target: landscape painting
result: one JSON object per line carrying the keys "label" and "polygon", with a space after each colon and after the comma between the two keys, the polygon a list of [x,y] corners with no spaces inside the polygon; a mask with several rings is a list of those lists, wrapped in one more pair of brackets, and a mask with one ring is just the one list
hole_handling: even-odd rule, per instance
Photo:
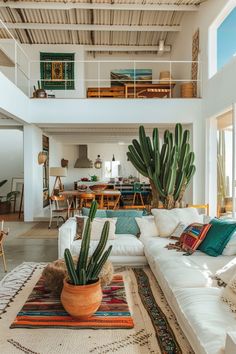
{"label": "landscape painting", "polygon": [[136,83],[140,83],[151,84],[152,82],[152,69],[121,69],[119,70],[115,70],[111,71],[110,75],[111,81],[111,86],[122,86],[127,83],[132,83],[130,84]]}

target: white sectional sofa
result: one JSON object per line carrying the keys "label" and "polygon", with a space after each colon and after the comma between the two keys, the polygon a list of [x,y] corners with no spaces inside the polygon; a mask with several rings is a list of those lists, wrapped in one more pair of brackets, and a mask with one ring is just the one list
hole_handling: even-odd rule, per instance
{"label": "white sectional sofa", "polygon": [[[221,301],[220,296],[222,289],[217,286],[216,282],[212,277],[218,269],[222,267],[235,257],[231,256],[225,256],[211,257],[199,251],[190,256],[183,255],[183,253],[172,250],[168,250],[164,247],[171,241],[169,239],[150,236],[139,239],[135,236],[131,235],[117,235],[116,239],[108,242],[113,244],[113,250],[111,255],[111,259],[115,264],[137,266],[148,264],[153,272],[166,297],[169,304],[174,312],[181,327],[196,354],[236,354],[236,314],[232,313],[227,305]],[[63,257],[64,250],[67,246],[74,255],[78,254],[80,247],[81,240],[73,241],[76,234],[76,220],[71,217],[59,230],[59,257]],[[91,251],[95,246],[98,241],[92,241]]]}

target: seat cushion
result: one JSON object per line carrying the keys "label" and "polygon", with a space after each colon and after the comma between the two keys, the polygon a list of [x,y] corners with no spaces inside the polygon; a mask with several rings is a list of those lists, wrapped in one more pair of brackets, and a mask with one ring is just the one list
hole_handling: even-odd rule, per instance
{"label": "seat cushion", "polygon": [[176,289],[174,292],[174,301],[173,305],[175,309],[177,319],[184,330],[195,352],[201,354],[199,353],[219,354],[225,345],[226,333],[230,331],[235,331],[236,321],[235,316],[221,300],[221,289],[212,287],[214,288],[198,288]]}
{"label": "seat cushion", "polygon": [[[106,247],[106,250],[111,244],[112,246],[111,256],[144,256],[144,247],[141,241],[136,238],[136,236],[128,234],[121,234],[115,236],[117,237],[113,240],[108,240]],[[72,243],[71,247],[71,251],[73,255],[78,255],[80,251],[81,244],[81,240],[77,240]],[[93,239],[90,243],[89,255],[91,255],[94,251],[99,241]]]}
{"label": "seat cushion", "polygon": [[236,222],[232,220],[224,220],[214,219],[209,223],[212,225],[205,238],[199,247],[199,250],[211,256],[215,257],[221,255],[225,247],[229,241],[231,237],[236,230]]}
{"label": "seat cushion", "polygon": [[[109,217],[107,215],[107,211],[102,209],[98,209],[96,212],[95,216],[101,218],[105,218]],[[82,215],[84,216],[88,216],[90,211],[90,208],[87,208],[83,207],[82,210]]]}

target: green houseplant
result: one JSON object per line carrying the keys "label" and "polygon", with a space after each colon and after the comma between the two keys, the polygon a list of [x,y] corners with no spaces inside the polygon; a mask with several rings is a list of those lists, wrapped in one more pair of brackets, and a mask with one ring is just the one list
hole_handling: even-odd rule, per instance
{"label": "green houseplant", "polygon": [[64,284],[61,296],[61,302],[68,313],[77,318],[86,318],[92,315],[99,308],[102,298],[102,292],[99,277],[101,271],[110,254],[112,247],[111,246],[105,251],[109,233],[109,221],[105,222],[100,239],[96,248],[91,257],[89,259],[89,250],[91,229],[91,225],[97,210],[97,203],[95,200],[91,206],[88,218],[84,229],[80,252],[77,264],[75,267],[69,248],[65,250],[64,256],[69,278],[64,280]]}
{"label": "green houseplant", "polygon": [[144,127],[140,125],[139,132],[139,142],[136,138],[132,141],[132,145],[129,145],[127,154],[128,158],[134,166],[141,174],[149,179],[152,190],[153,203],[153,207],[159,207],[159,202],[161,201],[165,209],[171,209],[179,205],[182,199],[186,189],[190,182],[196,170],[194,163],[195,156],[190,147],[190,131],[186,130],[183,132],[182,124],[176,124],[174,134],[167,130],[164,133],[164,140],[161,147],[158,128],[154,128],[153,131],[152,139],[146,135]]}

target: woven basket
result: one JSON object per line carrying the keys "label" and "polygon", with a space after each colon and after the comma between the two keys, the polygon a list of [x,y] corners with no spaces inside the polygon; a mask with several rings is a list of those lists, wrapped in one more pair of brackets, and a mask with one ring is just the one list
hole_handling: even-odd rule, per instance
{"label": "woven basket", "polygon": [[38,155],[38,164],[40,165],[45,163],[47,159],[47,154],[44,152],[40,152]]}
{"label": "woven basket", "polygon": [[173,81],[173,79],[170,74],[170,71],[161,71],[159,76],[160,82],[161,83],[165,84],[169,84],[171,80],[172,83]]}
{"label": "woven basket", "polygon": [[180,90],[181,98],[193,98],[193,84],[191,83],[183,83],[182,85],[181,83]]}

